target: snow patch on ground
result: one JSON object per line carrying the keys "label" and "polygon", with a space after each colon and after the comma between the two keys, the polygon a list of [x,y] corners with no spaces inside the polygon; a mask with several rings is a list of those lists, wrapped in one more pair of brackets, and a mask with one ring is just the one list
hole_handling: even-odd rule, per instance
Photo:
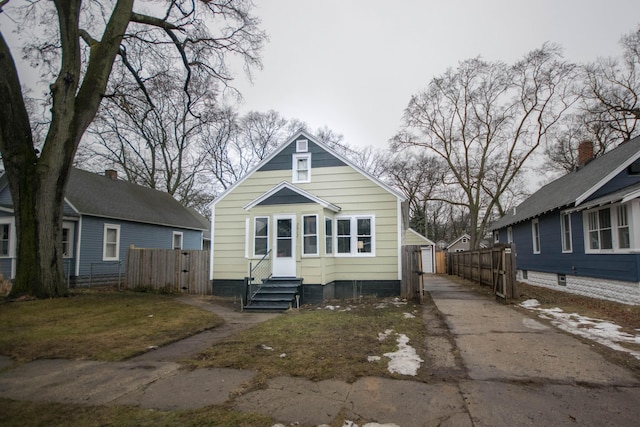
{"label": "snow patch on ground", "polygon": [[415,315],[414,315],[410,313],[405,312],[404,314],[403,312],[404,318],[415,318]]}
{"label": "snow patch on ground", "polygon": [[[408,345],[409,339],[405,334],[398,334],[389,329],[382,333],[378,333],[378,340],[383,341],[393,334],[397,335],[398,351],[386,353],[382,355],[390,359],[387,370],[391,373],[396,373],[404,375],[416,376],[421,363],[424,362],[418,355],[415,349]],[[376,356],[368,356],[370,358]]]}
{"label": "snow patch on ground", "polygon": [[635,335],[620,331],[621,327],[613,323],[600,319],[592,318],[580,315],[576,313],[566,313],[560,308],[543,309],[537,300],[532,299],[521,302],[520,306],[533,311],[537,311],[540,318],[547,319],[555,326],[562,330],[597,342],[608,347],[618,351],[622,351],[630,354],[640,360],[640,351],[635,351],[625,347],[619,343],[627,343],[640,345],[640,335]]}

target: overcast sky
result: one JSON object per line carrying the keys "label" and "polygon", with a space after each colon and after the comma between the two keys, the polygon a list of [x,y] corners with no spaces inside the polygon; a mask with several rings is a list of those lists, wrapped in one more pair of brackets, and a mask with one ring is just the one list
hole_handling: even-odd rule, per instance
{"label": "overcast sky", "polygon": [[264,70],[255,72],[253,86],[241,75],[235,83],[245,97],[241,110],[277,111],[287,118],[297,118],[309,123],[312,129],[325,125],[344,136],[347,143],[360,146],[384,147],[398,129],[404,109],[412,95],[426,87],[431,79],[463,60],[479,56],[489,60],[500,60],[511,63],[548,41],[560,44],[567,60],[585,63],[603,56],[617,56],[620,52],[619,39],[640,25],[640,8],[638,0],[541,0],[455,0],[443,1],[395,0],[256,0],[255,14],[262,19],[262,27],[271,37],[263,52]]}

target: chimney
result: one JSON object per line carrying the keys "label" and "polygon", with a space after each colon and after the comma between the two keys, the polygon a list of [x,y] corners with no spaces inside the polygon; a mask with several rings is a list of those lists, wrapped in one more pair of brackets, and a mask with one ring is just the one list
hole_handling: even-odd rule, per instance
{"label": "chimney", "polygon": [[583,141],[579,144],[578,149],[578,159],[577,163],[578,167],[582,167],[592,160],[594,156],[594,147],[592,142],[587,140],[588,141]]}
{"label": "chimney", "polygon": [[113,179],[111,180],[116,180],[118,179],[118,175],[116,170],[111,169],[107,169],[106,171],[105,169],[104,175],[108,178]]}

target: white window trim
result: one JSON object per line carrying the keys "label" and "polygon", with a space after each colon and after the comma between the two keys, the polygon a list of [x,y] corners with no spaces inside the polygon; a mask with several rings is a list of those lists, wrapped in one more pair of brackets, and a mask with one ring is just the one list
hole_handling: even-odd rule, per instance
{"label": "white window trim", "polygon": [[494,243],[500,243],[500,236],[499,231],[495,230],[497,231],[494,231]]}
{"label": "white window trim", "polygon": [[0,255],[0,258],[4,259],[11,258],[15,258],[16,242],[16,238],[15,223],[14,218],[3,218],[0,222],[0,224],[5,225],[5,224],[9,226],[9,234],[8,255]]}
{"label": "white window trim", "polygon": [[[540,254],[541,252],[541,242],[540,231],[539,220],[536,218],[531,221],[532,243],[532,247],[534,255],[535,254]],[[537,231],[537,236],[536,233],[536,229]]]}
{"label": "white window trim", "polygon": [[296,141],[296,152],[299,153],[304,153],[308,152],[308,139],[302,139]]}
{"label": "white window trim", "polygon": [[[320,239],[319,241],[320,236],[318,220],[318,214],[303,214],[302,217],[302,224],[301,229],[302,227],[301,239],[302,257],[318,257],[320,253]],[[314,217],[316,225],[316,234],[305,234],[304,226],[306,217]],[[316,242],[316,253],[305,253],[305,237],[309,237],[311,236],[315,236]]]}
{"label": "white window trim", "polygon": [[511,244],[512,242],[513,244],[513,231],[512,227],[507,227],[507,243]]}
{"label": "white window trim", "polygon": [[[299,153],[293,154],[292,159],[292,183],[311,183],[311,153],[306,153]],[[304,159],[305,157],[307,160],[307,179],[303,180],[299,179],[298,170],[297,168],[299,159]]]}
{"label": "white window trim", "polygon": [[[640,206],[637,200],[625,203],[627,206],[627,215],[629,223],[629,230],[630,248],[619,248],[618,227],[618,207],[624,204],[619,203],[604,206],[599,206],[595,208],[583,211],[583,227],[585,254],[614,254],[636,253],[640,252],[640,228],[634,220],[640,212]],[[589,238],[589,214],[604,209],[609,209],[611,222],[611,227],[612,249],[591,249]]]}
{"label": "white window trim", "polygon": [[[181,232],[173,231],[172,236],[172,241],[171,243],[172,249],[177,249],[181,250],[183,249],[184,239],[183,232]],[[175,238],[176,236],[180,236],[180,246],[179,248],[175,248]]]}
{"label": "white window trim", "polygon": [[68,235],[67,235],[69,247],[70,249],[69,254],[65,255],[64,252],[64,246],[63,249],[63,258],[65,259],[69,259],[74,258],[74,242],[75,244],[74,235],[74,223],[65,221],[64,223],[63,221],[63,229],[68,229]]}
{"label": "white window trim", "polygon": [[[120,261],[120,233],[121,229],[119,224],[106,224],[105,222],[103,232],[103,261]],[[114,229],[116,230],[116,257],[107,257],[107,230]]]}
{"label": "white window trim", "polygon": [[[571,212],[560,212],[560,223],[561,239],[561,243],[562,253],[573,253],[573,246],[572,223]],[[565,247],[565,237],[566,231],[568,231],[569,235],[569,247]],[[568,230],[565,229],[565,225],[564,218],[566,217],[569,219]]]}
{"label": "white window trim", "polygon": [[[376,250],[375,215],[364,214],[362,215],[343,215],[335,217],[334,238],[333,247],[334,245],[334,256],[339,257],[375,257]],[[371,229],[371,253],[366,253],[358,252],[357,243],[357,219],[370,219]],[[351,220],[350,231],[350,235],[351,239],[350,244],[350,253],[342,253],[338,252],[338,229],[337,224],[338,220],[345,220],[347,219]]]}
{"label": "white window trim", "polygon": [[[335,247],[335,229],[336,225],[334,219],[330,217],[324,217],[323,226],[323,240],[324,252],[325,256],[334,256],[335,252],[336,252]],[[327,222],[331,222],[331,228],[332,232],[330,236],[327,236],[326,231],[326,226]],[[327,239],[331,240],[332,251],[327,251],[327,244],[326,246]]]}
{"label": "white window trim", "polygon": [[270,234],[270,230],[271,220],[269,216],[254,216],[252,227],[253,225],[252,240],[252,258],[260,258],[264,257],[264,254],[256,254],[256,244],[255,246],[256,238],[256,221],[259,219],[266,219],[267,221],[266,228],[267,232],[266,239],[267,243],[266,248],[267,254],[269,251],[271,238]]}

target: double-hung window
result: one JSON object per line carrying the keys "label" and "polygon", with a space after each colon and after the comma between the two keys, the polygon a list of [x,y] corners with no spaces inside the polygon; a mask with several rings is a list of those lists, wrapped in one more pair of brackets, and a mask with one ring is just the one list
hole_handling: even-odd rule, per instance
{"label": "double-hung window", "polygon": [[172,245],[174,250],[181,250],[183,247],[183,233],[181,232],[177,232],[173,231]]}
{"label": "double-hung window", "polygon": [[2,223],[0,226],[0,257],[7,257],[11,255],[10,249],[11,241],[11,223]]}
{"label": "double-hung window", "polygon": [[533,249],[533,253],[536,254],[540,254],[541,250],[540,245],[540,232],[539,221],[538,219],[534,219],[533,221],[532,219],[532,233]]}
{"label": "double-hung window", "polygon": [[292,179],[293,183],[306,183],[311,182],[311,153],[297,153],[293,155],[293,163],[292,167],[293,173]]}
{"label": "double-hung window", "polygon": [[103,261],[119,261],[120,239],[120,225],[106,224],[104,225],[103,248]]}
{"label": "double-hung window", "polygon": [[633,239],[634,232],[633,231],[632,211],[638,207],[632,203],[627,203],[589,210],[584,213],[585,233],[585,241],[586,251],[591,253],[606,252],[626,252],[632,249],[637,249],[637,244]]}
{"label": "double-hung window", "polygon": [[571,213],[561,213],[561,223],[562,245],[562,252],[567,253],[572,253],[572,243],[571,220]]}
{"label": "double-hung window", "polygon": [[268,237],[269,221],[269,217],[256,217],[254,220],[254,256],[262,256],[267,254],[268,250],[269,241]]}
{"label": "double-hung window", "polygon": [[318,242],[317,219],[317,215],[303,215],[303,255],[318,255]]}
{"label": "double-hung window", "polygon": [[333,222],[332,218],[325,218],[325,255],[333,255]]}
{"label": "double-hung window", "polygon": [[613,249],[612,227],[611,218],[611,213],[609,208],[606,208],[588,212],[588,222],[589,250],[608,250]]}
{"label": "double-hung window", "polygon": [[352,216],[350,217],[341,217],[336,220],[337,230],[336,236],[337,244],[337,255],[373,255],[375,250],[374,221],[374,216]]}
{"label": "double-hung window", "polygon": [[73,256],[74,226],[72,223],[64,222],[62,230],[62,242],[63,258],[72,258]]}
{"label": "double-hung window", "polygon": [[616,207],[617,219],[617,228],[618,248],[623,249],[628,249],[631,247],[630,242],[630,228],[628,210],[629,212],[629,205],[620,205]]}

